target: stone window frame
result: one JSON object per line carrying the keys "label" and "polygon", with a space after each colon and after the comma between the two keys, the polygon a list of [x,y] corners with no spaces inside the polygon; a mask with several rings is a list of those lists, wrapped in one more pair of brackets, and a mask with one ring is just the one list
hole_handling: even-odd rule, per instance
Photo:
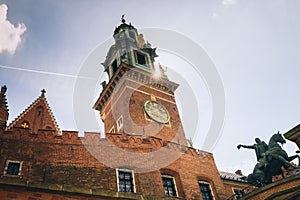
{"label": "stone window frame", "polygon": [[[204,184],[208,186],[209,187],[212,199],[210,200],[215,200],[214,192],[212,186],[210,182],[205,180],[198,180],[199,189],[202,196],[202,192],[201,189],[200,184]],[[202,197],[203,199],[203,196]]]}
{"label": "stone window frame", "polygon": [[117,123],[117,131],[118,131],[123,127],[124,123],[123,116],[121,115],[118,119],[116,123]]}
{"label": "stone window frame", "polygon": [[[153,70],[149,61],[148,55],[145,53],[136,49],[135,49],[133,54],[134,54],[135,65],[136,64],[139,66],[143,66],[141,67],[146,68],[150,70]],[[147,63],[143,64],[140,64],[138,61],[138,54],[142,55],[143,57],[144,55],[145,61]]]}
{"label": "stone window frame", "polygon": [[123,193],[136,193],[136,188],[135,179],[134,170],[133,170],[126,168],[116,168],[116,172],[117,184],[117,191],[120,192],[122,191],[120,191],[119,184],[120,184],[119,181],[119,171],[127,173],[131,173],[132,180],[131,181],[132,186],[133,190],[132,192],[122,192]]}
{"label": "stone window frame", "polygon": [[162,181],[163,184],[163,178],[166,178],[174,180],[173,181],[175,193],[175,196],[172,196],[165,193],[164,183],[163,185],[164,193],[166,196],[175,197],[179,197],[177,186],[176,181],[174,176],[167,174],[163,174],[161,175]]}
{"label": "stone window frame", "polygon": [[[6,160],[6,162],[4,170],[3,175],[8,176],[18,177],[21,176],[22,172],[23,161],[15,160]],[[7,170],[8,170],[9,163],[18,163],[20,164],[18,174],[16,175],[11,174],[7,174]]]}

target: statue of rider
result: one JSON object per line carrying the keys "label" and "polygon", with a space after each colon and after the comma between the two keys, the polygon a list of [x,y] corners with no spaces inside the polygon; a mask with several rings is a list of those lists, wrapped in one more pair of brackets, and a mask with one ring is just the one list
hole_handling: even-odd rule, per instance
{"label": "statue of rider", "polygon": [[256,143],[252,145],[245,145],[239,144],[237,147],[239,150],[241,147],[250,149],[254,149],[256,154],[257,160],[258,161],[259,161],[263,158],[264,158],[265,153],[268,149],[268,145],[263,141],[262,142],[259,138],[255,138],[255,141]]}

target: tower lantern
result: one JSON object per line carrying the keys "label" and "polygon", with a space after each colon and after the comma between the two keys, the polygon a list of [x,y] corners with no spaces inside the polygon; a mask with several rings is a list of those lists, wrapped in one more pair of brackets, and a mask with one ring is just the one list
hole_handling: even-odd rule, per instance
{"label": "tower lantern", "polygon": [[[179,85],[169,80],[165,74],[163,69],[160,64],[155,70],[154,64],[156,55],[156,48],[152,48],[150,43],[144,39],[144,37],[130,22],[128,25],[122,15],[121,24],[115,28],[113,36],[115,41],[108,51],[104,64],[105,70],[108,74],[109,82],[102,84],[103,89],[93,108],[100,111],[100,116],[103,121],[106,134],[132,134],[146,136],[154,136],[164,140],[185,144],[186,142],[181,122],[175,100],[174,92]],[[162,76],[157,76],[158,71]]]}
{"label": "tower lantern", "polygon": [[116,43],[112,45],[109,50],[105,60],[102,64],[105,68],[105,70],[108,74],[110,80],[120,64],[124,63],[143,70],[149,72],[154,72],[154,59],[158,56],[156,53],[156,48],[152,48],[150,43],[144,39],[143,34],[138,33],[137,29],[130,23],[128,25],[126,22],[123,14],[122,19],[122,24],[115,28],[113,36]]}

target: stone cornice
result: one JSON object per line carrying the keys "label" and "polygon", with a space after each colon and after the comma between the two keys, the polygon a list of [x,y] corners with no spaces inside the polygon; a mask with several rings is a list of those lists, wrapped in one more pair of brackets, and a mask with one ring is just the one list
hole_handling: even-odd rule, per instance
{"label": "stone cornice", "polygon": [[174,94],[174,92],[180,84],[175,83],[163,78],[156,78],[150,73],[133,67],[124,63],[121,63],[114,75],[109,82],[100,95],[93,107],[93,109],[99,110],[101,112],[108,100],[112,94],[117,84],[124,75],[126,76],[125,78],[129,80],[133,80],[143,85],[147,85],[158,89],[171,94]]}
{"label": "stone cornice", "polygon": [[290,140],[295,142],[297,139],[298,138],[300,137],[300,124],[296,126],[295,127],[288,131],[284,134],[285,138],[289,139]]}

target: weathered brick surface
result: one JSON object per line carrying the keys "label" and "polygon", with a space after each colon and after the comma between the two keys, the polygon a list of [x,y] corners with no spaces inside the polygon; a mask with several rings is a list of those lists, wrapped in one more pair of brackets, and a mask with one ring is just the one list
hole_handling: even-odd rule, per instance
{"label": "weathered brick surface", "polygon": [[[276,199],[285,199],[284,196],[286,193],[288,197],[289,196],[294,192],[296,191],[298,195],[292,198],[296,200],[300,199],[299,191],[300,187],[300,174],[298,173],[299,174],[295,175],[280,180],[258,189],[247,195],[242,199],[246,200],[250,200],[265,199],[271,199],[276,197]],[[282,197],[279,196],[282,195]]]}
{"label": "weathered brick surface", "polygon": [[[249,186],[249,184],[242,182],[231,180],[226,180],[222,179],[223,183],[225,188],[226,196],[229,197],[234,195],[234,191],[232,190],[236,189],[240,190],[247,189]],[[246,191],[245,192],[246,194]]]}
{"label": "weathered brick surface", "polygon": [[[123,78],[124,80],[118,84],[116,90],[108,101],[101,114],[105,127],[105,132],[108,133],[114,125],[116,132],[121,134],[125,133],[130,134],[136,134],[146,136],[152,136],[182,144],[186,144],[186,142],[180,118],[173,93],[168,93],[153,89],[150,85],[144,85],[127,78]],[[151,95],[155,96],[157,102],[165,106],[170,115],[170,123],[166,125],[157,123],[149,119],[144,111],[143,106],[144,102],[151,99]],[[124,124],[120,131],[117,130],[117,121],[122,114]]]}
{"label": "weathered brick surface", "polygon": [[[50,122],[51,115],[48,111],[46,115],[38,116],[39,120],[36,119],[39,106],[45,105],[45,102],[37,103],[18,121],[6,131],[0,131],[0,172],[3,172],[7,160],[16,160],[23,161],[21,176],[14,177],[5,175],[0,177],[0,183],[15,186],[10,190],[19,191],[23,193],[15,197],[7,197],[10,191],[2,187],[1,192],[5,197],[20,199],[23,194],[28,199],[81,199],[76,196],[100,193],[97,197],[110,196],[119,198],[123,195],[125,199],[139,199],[141,195],[143,199],[201,199],[199,180],[210,183],[215,199],[226,199],[225,189],[211,153],[197,150],[186,146],[186,141],[180,118],[176,104],[173,91],[177,87],[175,83],[158,81],[154,84],[140,84],[141,75],[127,76],[111,96],[103,95],[100,98],[106,98],[106,106],[102,106],[101,117],[104,121],[106,138],[101,138],[99,134],[88,133],[80,139],[76,131],[63,131],[61,135],[57,135],[57,130],[46,130],[41,126],[36,126],[35,123]],[[169,124],[159,124],[149,119],[144,112],[143,105],[146,100],[151,100],[151,95],[155,97],[156,101],[166,106],[171,118]],[[135,194],[118,193],[116,168],[129,168],[139,173],[134,173],[134,179],[136,190]],[[162,175],[170,175],[174,177],[177,189],[178,197],[171,197],[165,196],[162,180]],[[30,122],[32,128],[21,128],[19,123],[24,119]],[[118,132],[116,123],[121,114],[123,118],[123,126]],[[25,191],[29,184],[31,188],[42,188],[44,191]],[[117,133],[111,134],[107,133],[113,125]],[[115,147],[120,147],[124,153],[116,153]],[[169,84],[172,89],[168,89],[163,84]],[[49,194],[55,190],[55,195]],[[70,193],[78,194],[73,197]],[[20,185],[19,190],[15,185]],[[120,78],[116,74],[115,78]],[[106,194],[102,195],[104,190]],[[85,200],[86,196],[81,198]]]}
{"label": "weathered brick surface", "polygon": [[[14,127],[20,127],[27,128],[27,130],[31,133],[35,134],[40,130],[51,130],[55,132],[57,134],[59,130],[51,110],[44,96],[43,92],[42,95],[38,98],[28,107],[6,128],[11,131]],[[24,122],[26,122],[26,126],[24,126]]]}
{"label": "weathered brick surface", "polygon": [[7,121],[8,119],[8,112],[4,109],[0,108],[0,121]]}
{"label": "weathered brick surface", "polygon": [[[63,132],[61,137],[50,131],[41,131],[33,135],[23,128],[16,128],[12,131],[0,133],[0,149],[1,153],[0,166],[0,171],[3,172],[6,160],[18,160],[23,161],[22,174],[20,177],[1,176],[0,180],[10,182],[20,183],[32,182],[44,184],[55,184],[65,186],[72,186],[76,187],[100,189],[117,192],[116,170],[106,166],[93,157],[82,143],[85,141],[92,141],[101,147],[103,141],[98,135],[92,134],[87,134],[83,140],[77,137],[77,132]],[[205,180],[211,183],[215,194],[220,199],[224,198],[224,189],[211,153],[199,152],[191,148],[185,148],[181,149],[179,145],[174,144],[170,146],[171,150],[183,155],[170,165],[160,170],[156,170],[152,172],[135,174],[136,192],[148,196],[164,197],[161,174],[167,173],[175,177],[179,196],[185,199],[199,199],[200,195],[198,180]],[[156,149],[163,146],[163,141],[155,138],[149,138],[150,142],[140,143],[138,148],[134,150],[143,152],[143,148],[148,148],[152,147]],[[131,135],[125,140],[118,140],[123,146],[129,148],[138,143],[138,139],[133,140]],[[160,161],[166,159],[169,155],[161,155]],[[115,135],[110,137],[116,137]]]}
{"label": "weathered brick surface", "polygon": [[54,192],[50,193],[36,191],[32,191],[15,187],[16,188],[8,187],[0,187],[0,199],[3,200],[103,200],[112,199],[109,197],[98,197],[89,195],[69,194],[62,195],[61,192],[57,192],[57,194],[53,193]]}

